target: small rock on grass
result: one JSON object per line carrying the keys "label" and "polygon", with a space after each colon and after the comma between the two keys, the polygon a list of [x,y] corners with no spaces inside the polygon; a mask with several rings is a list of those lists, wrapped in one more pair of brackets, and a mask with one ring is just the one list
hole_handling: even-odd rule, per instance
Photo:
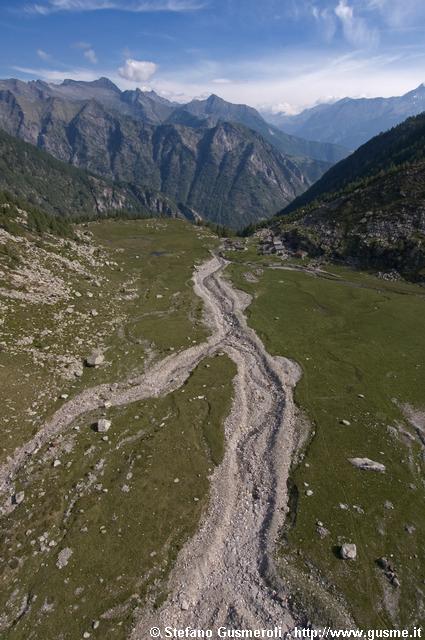
{"label": "small rock on grass", "polygon": [[343,419],[339,422],[343,425],[346,426],[350,426],[351,422],[346,419]]}
{"label": "small rock on grass", "polygon": [[98,366],[102,364],[103,364],[105,359],[103,354],[100,351],[96,350],[98,351],[93,351],[86,359],[85,361],[87,366],[92,367]]}
{"label": "small rock on grass", "polygon": [[330,532],[327,528],[323,526],[323,523],[319,524],[321,525],[317,524],[316,529],[317,532],[320,538],[323,539],[329,535],[331,533]]}
{"label": "small rock on grass", "polygon": [[383,473],[386,469],[385,465],[381,463],[372,460],[368,458],[349,458],[350,463],[357,468],[364,470],[379,472]]}
{"label": "small rock on grass", "polygon": [[111,421],[104,418],[102,418],[97,422],[96,426],[96,430],[100,433],[104,433],[108,431],[110,429],[111,425]]}
{"label": "small rock on grass", "polygon": [[24,491],[20,491],[13,495],[12,502],[17,505],[21,504],[24,501],[25,495]]}
{"label": "small rock on grass", "polygon": [[73,553],[73,552],[72,548],[66,547],[59,552],[57,560],[56,565],[59,569],[63,568],[68,564],[69,560]]}
{"label": "small rock on grass", "polygon": [[340,555],[342,559],[347,560],[355,560],[357,557],[357,551],[356,544],[352,543],[345,543],[341,546],[340,551]]}

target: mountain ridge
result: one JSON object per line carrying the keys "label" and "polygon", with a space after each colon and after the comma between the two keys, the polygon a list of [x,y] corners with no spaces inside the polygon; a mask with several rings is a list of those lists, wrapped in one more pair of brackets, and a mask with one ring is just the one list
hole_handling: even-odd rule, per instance
{"label": "mountain ridge", "polygon": [[425,110],[425,86],[422,82],[418,87],[400,96],[368,98],[354,98],[346,97],[332,103],[323,103],[307,109],[296,115],[272,114],[262,111],[265,119],[287,133],[308,139],[339,144],[349,149],[354,150],[376,135],[399,124],[408,117],[416,115]]}
{"label": "mountain ridge", "polygon": [[175,106],[150,92],[147,97],[142,91],[121,92],[105,78],[91,83],[69,81],[57,86],[38,81],[27,83],[18,80],[0,81],[0,127],[10,134],[43,149],[59,160],[89,171],[105,179],[161,192],[182,206],[187,206],[212,222],[238,228],[272,215],[275,210],[287,204],[323,174],[330,164],[306,158],[297,158],[281,153],[259,133],[238,122],[227,122],[219,118],[187,124],[171,123],[166,116]]}

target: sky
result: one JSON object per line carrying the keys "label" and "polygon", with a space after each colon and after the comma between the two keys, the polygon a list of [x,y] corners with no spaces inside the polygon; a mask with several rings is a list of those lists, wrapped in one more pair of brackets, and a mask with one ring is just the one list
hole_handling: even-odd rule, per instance
{"label": "sky", "polygon": [[110,77],[121,89],[136,88],[153,89],[165,97],[181,102],[215,93],[232,102],[243,103],[274,112],[296,113],[308,106],[345,97],[366,97],[400,95],[425,82],[425,0],[0,0],[0,25],[3,29],[0,44],[0,76],[61,82],[65,78],[92,80],[102,76]]}

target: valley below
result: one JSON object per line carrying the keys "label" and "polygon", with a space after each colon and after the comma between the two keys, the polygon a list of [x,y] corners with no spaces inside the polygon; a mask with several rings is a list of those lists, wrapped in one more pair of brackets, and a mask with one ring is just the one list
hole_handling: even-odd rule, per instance
{"label": "valley below", "polygon": [[[402,281],[391,282],[341,266],[318,268],[307,260],[284,261],[259,254],[255,237],[243,241],[237,250],[226,251],[211,231],[177,220],[113,220],[75,225],[70,237],[29,232],[25,211],[21,211],[13,228],[1,231],[1,324],[0,379],[3,391],[0,484],[1,493],[0,630],[5,638],[127,638],[145,640],[151,627],[271,628],[277,624],[289,633],[298,625],[374,628],[419,626],[424,614],[424,530],[423,503],[424,425],[423,419],[424,287]],[[356,468],[349,460],[364,457],[384,466],[381,472]],[[356,544],[356,560],[341,559],[341,547]]]}

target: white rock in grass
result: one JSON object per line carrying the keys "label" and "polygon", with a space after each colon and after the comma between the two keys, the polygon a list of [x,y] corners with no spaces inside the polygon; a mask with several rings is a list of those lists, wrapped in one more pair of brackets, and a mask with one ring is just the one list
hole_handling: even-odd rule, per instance
{"label": "white rock in grass", "polygon": [[102,364],[103,364],[105,359],[103,354],[100,351],[96,350],[97,351],[93,351],[86,359],[86,362],[87,366],[92,367],[98,366]]}
{"label": "white rock in grass", "polygon": [[382,473],[385,472],[386,468],[384,464],[374,461],[368,458],[350,458],[349,461],[352,465],[360,469],[365,470],[373,471]]}
{"label": "white rock in grass", "polygon": [[99,433],[104,433],[108,431],[110,429],[111,425],[111,421],[104,418],[100,418],[97,423],[96,428]]}
{"label": "white rock in grass", "polygon": [[12,500],[14,504],[18,505],[22,503],[24,501],[25,495],[24,491],[20,491],[15,494],[14,495]]}
{"label": "white rock in grass", "polygon": [[347,560],[355,560],[357,557],[357,551],[356,544],[352,543],[345,543],[341,546],[340,550],[340,554],[342,559]]}
{"label": "white rock in grass", "polygon": [[59,552],[56,564],[56,566],[60,569],[64,568],[68,563],[74,551],[70,548],[66,547]]}

